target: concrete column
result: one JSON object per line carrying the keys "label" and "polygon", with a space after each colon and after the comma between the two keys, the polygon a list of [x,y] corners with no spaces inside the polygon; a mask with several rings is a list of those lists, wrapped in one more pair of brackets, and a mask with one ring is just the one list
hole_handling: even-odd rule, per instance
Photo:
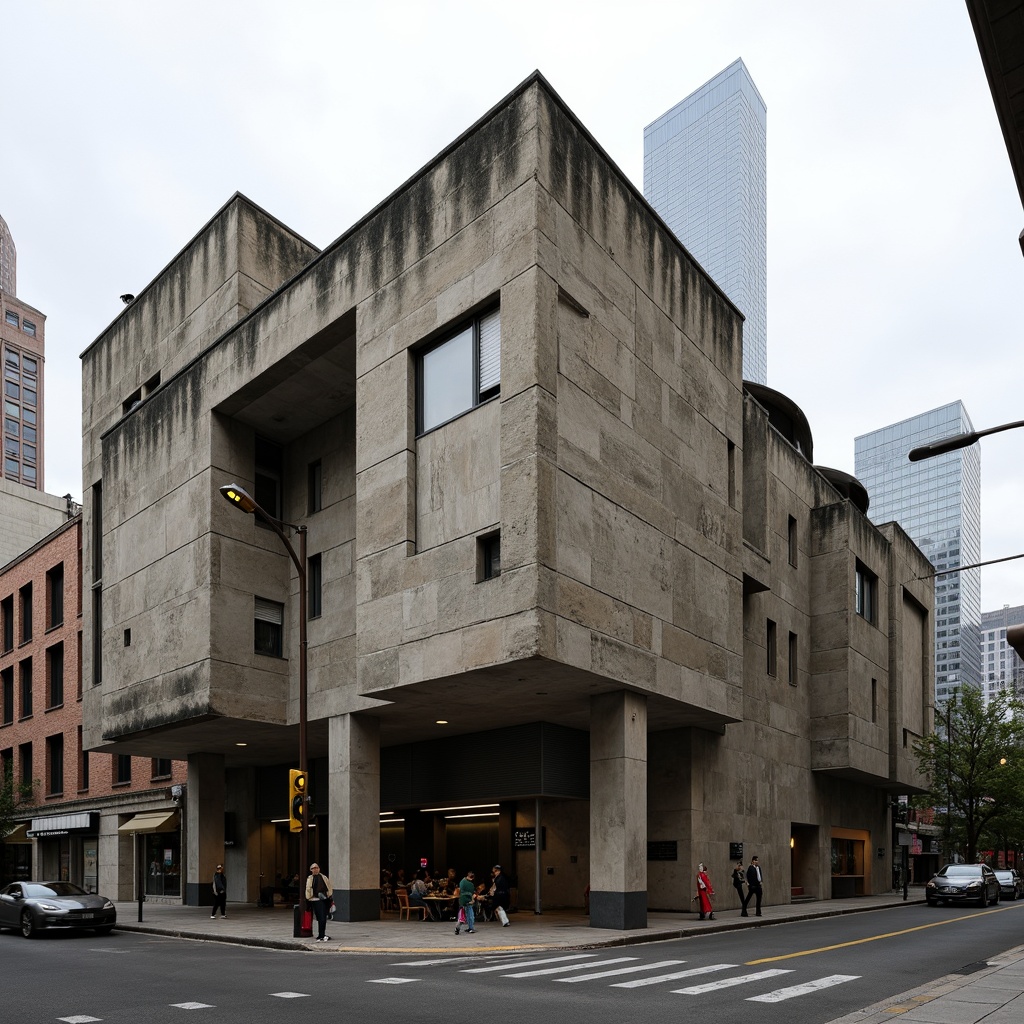
{"label": "concrete column", "polygon": [[256,778],[255,768],[228,769],[225,774],[226,786],[225,808],[233,820],[234,835],[225,835],[225,846],[223,862],[228,881],[228,901],[257,902],[262,885],[274,885],[273,873],[268,880],[262,876],[259,822],[255,819],[255,800]]}
{"label": "concrete column", "polygon": [[190,906],[211,906],[213,901],[212,880],[216,866],[224,862],[225,848],[224,820],[226,796],[226,786],[223,754],[195,753],[188,756],[187,774],[186,883],[184,903]]}
{"label": "concrete column", "polygon": [[620,929],[644,928],[647,922],[647,714],[645,697],[628,690],[592,697],[591,702],[590,745],[591,772],[590,799],[590,926]]}
{"label": "concrete column", "polygon": [[380,798],[380,752],[378,719],[370,716],[347,714],[331,718],[329,724],[329,831],[330,877],[333,887],[338,919],[348,921],[377,920],[380,912],[379,892],[380,852],[379,824]]}

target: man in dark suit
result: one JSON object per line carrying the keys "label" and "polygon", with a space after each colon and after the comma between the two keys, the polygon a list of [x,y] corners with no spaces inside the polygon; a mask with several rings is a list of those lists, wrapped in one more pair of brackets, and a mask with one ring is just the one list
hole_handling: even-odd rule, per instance
{"label": "man in dark suit", "polygon": [[743,901],[741,916],[749,916],[747,912],[747,906],[753,896],[755,900],[755,916],[762,916],[761,905],[763,892],[762,885],[762,876],[757,855],[751,857],[751,862],[747,869],[746,875],[748,891]]}

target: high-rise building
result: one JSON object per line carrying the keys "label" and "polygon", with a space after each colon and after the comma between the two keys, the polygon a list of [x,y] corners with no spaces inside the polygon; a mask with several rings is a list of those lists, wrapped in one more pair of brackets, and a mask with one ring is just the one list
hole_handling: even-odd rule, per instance
{"label": "high-rise building", "polygon": [[644,195],[673,232],[744,315],[743,338],[743,379],[767,384],[766,320],[767,314],[766,119],[766,106],[741,58],[736,61],[644,129]]}
{"label": "high-rise building", "polygon": [[[962,402],[957,401],[855,438],[855,473],[870,494],[870,517],[876,524],[896,520],[926,554],[938,572],[980,562],[981,536],[980,491],[980,453],[976,445],[912,464],[907,458],[910,449],[974,429]],[[935,576],[935,697],[941,704],[963,684],[982,685],[980,641],[981,618],[980,569],[975,569]]]}
{"label": "high-rise building", "polygon": [[986,702],[1002,692],[1010,692],[1019,696],[1024,695],[1024,662],[1007,642],[1006,635],[1008,627],[1024,623],[1024,606],[1005,606],[1001,609],[982,613],[981,621],[982,688]]}
{"label": "high-rise building", "polygon": [[5,221],[0,216],[0,345],[3,363],[3,458],[0,464],[0,477],[41,491],[44,485],[43,462],[43,376],[45,315],[16,297],[16,252],[11,234]]}

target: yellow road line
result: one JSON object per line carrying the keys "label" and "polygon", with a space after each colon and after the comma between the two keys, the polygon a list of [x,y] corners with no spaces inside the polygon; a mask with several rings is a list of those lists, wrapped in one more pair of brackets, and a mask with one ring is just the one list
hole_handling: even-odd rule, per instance
{"label": "yellow road line", "polygon": [[1007,911],[1011,907],[1002,907],[995,910],[987,910],[964,916],[931,923],[901,930],[882,934],[822,947],[754,960],[746,962],[746,966],[756,965],[826,952],[875,941],[896,937],[931,928],[956,923],[986,914]]}

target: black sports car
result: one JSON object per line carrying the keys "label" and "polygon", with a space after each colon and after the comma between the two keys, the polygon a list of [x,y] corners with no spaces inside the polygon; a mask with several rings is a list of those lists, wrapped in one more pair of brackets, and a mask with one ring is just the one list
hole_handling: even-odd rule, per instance
{"label": "black sports car", "polygon": [[13,882],[0,891],[0,928],[8,927],[17,929],[27,938],[37,935],[39,931],[47,929],[93,929],[99,934],[108,934],[116,923],[116,910],[113,903],[105,897],[89,893],[74,883],[61,881],[47,882],[28,882]]}
{"label": "black sports car", "polygon": [[940,902],[972,902],[982,907],[997,903],[1000,898],[1000,888],[999,883],[992,869],[985,864],[945,864],[927,884],[925,888],[927,902],[931,907]]}

